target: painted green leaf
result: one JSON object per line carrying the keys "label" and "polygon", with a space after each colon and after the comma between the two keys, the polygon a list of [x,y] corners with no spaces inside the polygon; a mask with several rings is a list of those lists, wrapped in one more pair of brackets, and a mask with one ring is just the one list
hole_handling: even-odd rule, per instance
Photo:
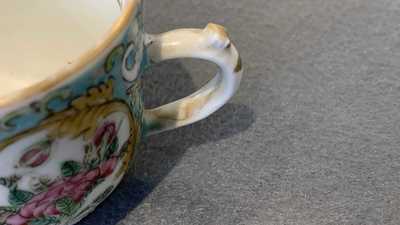
{"label": "painted green leaf", "polygon": [[29,222],[29,225],[52,225],[59,224],[60,222],[60,220],[58,218],[54,217],[39,217],[41,218],[37,218]]}
{"label": "painted green leaf", "polygon": [[109,145],[105,154],[105,158],[107,159],[117,151],[119,146],[118,145],[118,139],[119,138],[115,137],[112,143]]}
{"label": "painted green leaf", "polygon": [[80,205],[76,203],[69,197],[65,197],[56,201],[56,208],[63,214],[68,215],[72,215],[78,210],[79,206]]}
{"label": "painted green leaf", "polygon": [[105,64],[105,69],[106,73],[110,73],[113,68],[118,61],[122,60],[123,55],[125,51],[125,47],[122,45],[121,45],[112,50],[112,51],[107,58]]}
{"label": "painted green leaf", "polygon": [[14,190],[11,190],[8,197],[9,199],[10,204],[14,206],[20,206],[28,202],[34,195],[33,193],[26,191],[16,189],[12,189]]}
{"label": "painted green leaf", "polygon": [[[12,215],[16,213],[17,211],[18,213],[18,208],[16,207],[11,206],[9,207],[0,207],[0,224],[2,225],[1,221],[6,221],[7,218]],[[4,222],[3,224],[5,224]]]}
{"label": "painted green leaf", "polygon": [[9,185],[8,179],[6,178],[2,178],[4,177],[0,178],[0,185],[2,185],[8,187]]}
{"label": "painted green leaf", "polygon": [[14,213],[18,211],[18,208],[13,206],[4,206],[0,207],[0,213],[7,212]]}
{"label": "painted green leaf", "polygon": [[112,153],[116,152],[116,151],[118,148],[118,137],[115,137],[113,141],[109,147],[109,151]]}
{"label": "painted green leaf", "polygon": [[94,148],[93,145],[88,144],[86,145],[85,146],[85,153],[83,161],[83,165],[87,170],[91,170],[97,167],[101,161],[97,154],[97,152]]}
{"label": "painted green leaf", "polygon": [[67,161],[62,164],[61,169],[63,176],[66,177],[74,176],[75,175],[80,171],[81,167],[80,163],[75,161]]}
{"label": "painted green leaf", "polygon": [[0,185],[2,185],[9,188],[9,189],[13,189],[16,185],[18,181],[20,178],[20,177],[13,175],[15,176],[7,177],[1,177],[0,180]]}

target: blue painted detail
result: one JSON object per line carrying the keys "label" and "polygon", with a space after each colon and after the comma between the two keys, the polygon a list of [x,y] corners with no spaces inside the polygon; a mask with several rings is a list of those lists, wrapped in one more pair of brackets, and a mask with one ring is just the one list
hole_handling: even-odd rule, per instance
{"label": "blue painted detail", "polygon": [[131,49],[127,56],[125,63],[126,69],[129,70],[129,71],[133,69],[136,63],[136,51],[133,49]]}

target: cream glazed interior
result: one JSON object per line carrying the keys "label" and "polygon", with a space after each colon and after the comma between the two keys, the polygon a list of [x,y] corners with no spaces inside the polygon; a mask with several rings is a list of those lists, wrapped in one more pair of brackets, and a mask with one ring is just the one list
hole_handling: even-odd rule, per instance
{"label": "cream glazed interior", "polygon": [[10,93],[32,85],[46,79],[51,79],[51,76],[63,68],[71,64],[75,63],[79,56],[83,54],[90,49],[95,47],[103,38],[121,14],[121,7],[122,3],[117,0],[44,0],[36,1],[15,0],[11,1],[3,1],[1,5],[3,9],[0,15],[0,29],[4,35],[0,35],[0,83],[4,84],[0,90],[0,96],[6,95]]}

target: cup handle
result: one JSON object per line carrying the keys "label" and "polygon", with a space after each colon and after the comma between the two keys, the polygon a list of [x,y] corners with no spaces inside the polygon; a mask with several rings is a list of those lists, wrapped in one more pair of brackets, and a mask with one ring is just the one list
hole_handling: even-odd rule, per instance
{"label": "cup handle", "polygon": [[216,63],[219,67],[219,71],[216,76],[198,91],[189,96],[163,106],[148,110],[144,113],[147,131],[148,136],[194,123],[207,117],[216,111],[225,104],[232,97],[239,87],[242,75],[242,68],[241,59],[235,47],[231,42],[224,27],[216,24],[209,23],[204,30],[198,29],[180,29],[156,35],[147,34],[148,54],[152,62],[159,62],[165,60],[177,58],[195,58],[204,59]]}

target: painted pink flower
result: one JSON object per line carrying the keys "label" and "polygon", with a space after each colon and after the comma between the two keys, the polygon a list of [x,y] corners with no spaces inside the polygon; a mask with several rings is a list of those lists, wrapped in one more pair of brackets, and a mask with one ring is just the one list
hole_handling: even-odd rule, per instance
{"label": "painted pink flower", "polygon": [[48,149],[33,148],[28,151],[20,158],[19,162],[19,166],[24,167],[37,167],[43,164],[49,157],[49,153]]}
{"label": "painted pink flower", "polygon": [[64,198],[68,198],[77,204],[82,201],[87,193],[99,179],[106,177],[112,174],[118,162],[118,157],[112,157],[109,159],[101,163],[98,167],[88,171],[83,171],[72,177],[69,177],[55,182],[48,187],[47,191],[39,194],[35,196],[22,207],[17,214],[12,215],[7,218],[6,224],[11,225],[28,225],[32,220],[46,216],[57,216],[63,213],[57,207],[58,201]]}
{"label": "painted pink flower", "polygon": [[33,197],[30,201],[31,202],[39,202],[43,200],[46,196],[47,193],[45,192],[43,192]]}
{"label": "painted pink flower", "polygon": [[98,168],[96,168],[92,170],[87,172],[85,175],[85,180],[88,181],[93,181],[98,178],[98,177],[100,174],[100,169]]}
{"label": "painted pink flower", "polygon": [[64,185],[62,184],[63,185],[54,186],[50,187],[47,192],[45,199],[45,200],[57,198],[62,192],[64,189]]}
{"label": "painted pink flower", "polygon": [[54,203],[49,201],[47,202],[46,202],[36,205],[38,206],[34,209],[33,213],[33,217],[38,218],[38,217],[42,217],[44,214],[44,212],[48,206],[49,208],[49,206]]}
{"label": "painted pink flower", "polygon": [[23,225],[27,224],[27,223],[29,219],[19,215],[20,214],[17,214],[13,215],[7,218],[6,223],[6,224],[11,225]]}
{"label": "painted pink flower", "polygon": [[85,194],[85,191],[83,190],[78,190],[74,192],[70,197],[71,197],[73,201],[77,202],[81,201]]}
{"label": "painted pink flower", "polygon": [[47,207],[44,213],[44,215],[52,216],[59,215],[60,213],[60,211],[56,208],[55,204],[51,204],[51,205]]}
{"label": "painted pink flower", "polygon": [[112,157],[112,158],[106,161],[101,164],[100,165],[100,175],[103,177],[109,176],[114,171],[115,167],[118,162],[118,161],[117,157]]}
{"label": "painted pink flower", "polygon": [[84,191],[86,191],[92,184],[92,182],[88,181],[86,181],[81,183],[77,186],[77,190]]}
{"label": "painted pink flower", "polygon": [[73,183],[77,183],[81,181],[85,176],[86,173],[85,172],[81,172],[79,173],[70,179],[69,181]]}
{"label": "painted pink flower", "polygon": [[20,211],[20,215],[26,218],[32,217],[33,215],[34,210],[37,206],[37,202],[33,202],[26,204]]}
{"label": "painted pink flower", "polygon": [[66,182],[64,186],[63,192],[65,192],[67,194],[73,193],[76,187],[76,185],[74,183],[70,182]]}
{"label": "painted pink flower", "polygon": [[109,144],[113,141],[117,134],[117,130],[116,125],[114,122],[105,122],[101,127],[97,129],[94,138],[94,145],[97,147],[99,147],[104,140]]}

